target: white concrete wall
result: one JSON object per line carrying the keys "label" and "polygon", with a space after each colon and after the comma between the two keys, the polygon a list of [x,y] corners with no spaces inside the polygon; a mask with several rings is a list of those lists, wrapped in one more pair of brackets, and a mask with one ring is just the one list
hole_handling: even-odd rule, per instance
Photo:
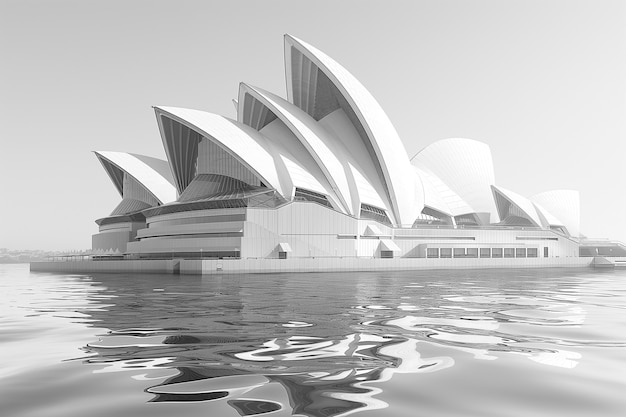
{"label": "white concrete wall", "polygon": [[[397,258],[415,258],[424,257],[424,245],[442,248],[537,248],[538,257],[543,257],[544,246],[548,248],[550,258],[578,257],[578,243],[552,231],[539,229],[525,229],[489,228],[485,229],[451,228],[395,229],[371,220],[354,218],[314,202],[290,202],[276,209],[258,208],[206,210],[167,214],[148,219],[149,228],[138,232],[143,241],[128,243],[127,251],[132,253],[223,251],[240,251],[241,258],[278,258],[277,246],[281,243],[290,244],[292,251],[287,254],[288,258],[335,257],[350,257],[379,258],[381,239],[391,239],[401,250],[393,255]],[[245,216],[246,221],[231,221],[201,222],[202,218],[234,214]],[[160,225],[157,220],[195,219],[199,219],[197,223],[178,225]],[[210,237],[193,235],[216,233],[237,233],[243,229],[243,237]],[[368,225],[373,225],[376,233],[367,232]]]}
{"label": "white concrete wall", "polygon": [[127,252],[135,254],[150,253],[161,253],[166,255],[170,252],[174,258],[177,252],[226,251],[240,251],[242,238],[223,237],[217,238],[210,238],[188,237],[190,238],[170,239],[166,238],[154,239],[149,239],[138,242],[130,242],[127,246]]}
{"label": "white concrete wall", "polygon": [[77,273],[87,273],[91,272],[114,273],[122,272],[139,273],[173,273],[176,264],[180,265],[181,260],[109,260],[105,261],[66,261],[34,262],[30,264],[30,271],[56,272]]}
{"label": "white concrete wall", "polygon": [[511,230],[495,229],[403,229],[394,231],[394,242],[402,249],[401,256],[417,257],[419,252],[418,245],[427,243],[430,247],[451,248],[470,247],[501,248],[534,247],[538,248],[538,256],[543,258],[543,248],[548,246],[549,257],[578,257],[578,243],[549,230]]}
{"label": "white concrete wall", "polygon": [[145,223],[141,222],[121,222],[123,223],[118,223],[101,226],[99,228],[99,233],[92,235],[92,250],[102,250],[106,251],[111,250],[118,250],[122,253],[126,251],[128,242],[133,241],[138,230],[145,228]]}
{"label": "white concrete wall", "polygon": [[[182,212],[165,214],[151,217],[146,220],[146,223],[151,227],[158,227],[158,221],[171,220],[190,218],[194,218],[210,216],[217,216],[235,214],[245,214],[246,210],[245,208],[231,208],[229,209],[218,209],[200,210],[186,211]],[[151,223],[157,223],[157,224],[153,225]]]}
{"label": "white concrete wall", "polygon": [[[532,230],[496,228],[491,229],[437,228],[413,229],[395,229],[371,220],[357,220],[312,202],[294,202],[275,210],[259,209],[248,209],[247,221],[245,226],[242,253],[243,258],[255,258],[278,257],[275,248],[281,242],[289,243],[294,251],[288,257],[336,256],[341,257],[379,257],[380,239],[392,239],[401,250],[395,257],[420,257],[420,245],[427,243],[437,247],[492,247],[502,248],[533,247],[538,249],[538,256],[543,258],[543,248],[548,247],[550,257],[578,257],[578,243],[551,231],[536,229]],[[368,224],[373,224],[380,231],[381,236],[364,236]],[[357,239],[339,239],[341,235],[345,236],[356,235]]]}
{"label": "white concrete wall", "polygon": [[[245,209],[231,209],[197,210],[159,215],[147,219],[148,228],[138,232],[138,238],[144,238],[140,241],[130,242],[127,246],[127,252],[132,254],[153,253],[167,254],[169,251],[174,257],[176,252],[229,251],[241,251],[242,237],[217,237],[193,236],[202,234],[238,232],[244,229],[244,221],[226,221],[202,222],[203,218],[231,215],[245,215]],[[184,220],[199,219],[197,223],[170,225],[161,222],[168,221]]]}
{"label": "white concrete wall", "polygon": [[319,272],[380,271],[434,269],[469,269],[520,268],[577,267],[589,267],[594,258],[546,258],[508,259],[435,259],[413,258],[392,259],[354,258],[301,258],[279,259],[235,259],[213,260],[135,260],[113,261],[77,261],[35,262],[30,264],[30,271],[76,273],[179,273],[183,275],[200,274],[213,275],[243,273]]}
{"label": "white concrete wall", "polygon": [[132,232],[128,230],[114,230],[92,235],[92,250],[97,251],[116,251],[116,250],[122,253],[126,252],[128,243],[132,238]]}
{"label": "white concrete wall", "polygon": [[139,238],[165,236],[190,235],[197,234],[218,233],[239,232],[244,229],[244,221],[228,221],[226,222],[203,223],[176,225],[157,227],[152,227],[138,231],[136,236]]}
{"label": "white concrete wall", "polygon": [[275,249],[279,243],[289,243],[293,251],[287,255],[291,257],[338,256],[356,256],[355,240],[337,239],[337,235],[354,234],[358,221],[352,217],[312,202],[293,202],[274,210],[252,208],[248,210],[247,219],[244,231],[244,240],[242,250],[242,257],[249,258],[256,258],[279,257]]}
{"label": "white concrete wall", "polygon": [[180,274],[203,274],[207,275],[239,273],[271,273],[294,272],[388,271],[399,270],[450,269],[544,268],[557,267],[589,267],[593,258],[532,258],[518,259],[514,258],[500,259],[435,259],[413,258],[392,259],[356,258],[291,258],[289,259],[236,259],[214,260],[182,260],[180,266]]}

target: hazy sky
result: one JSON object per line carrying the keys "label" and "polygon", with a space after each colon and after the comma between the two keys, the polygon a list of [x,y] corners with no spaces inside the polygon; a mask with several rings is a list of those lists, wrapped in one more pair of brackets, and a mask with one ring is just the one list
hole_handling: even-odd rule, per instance
{"label": "hazy sky", "polygon": [[285,96],[283,33],[289,33],[323,50],[350,71],[367,87],[390,117],[411,156],[435,140],[451,137],[467,137],[488,143],[493,153],[497,184],[526,196],[552,189],[578,189],[581,194],[581,232],[591,237],[626,238],[626,2],[620,0],[426,1],[328,1],[266,0],[234,1],[0,0],[0,247],[66,250],[91,248],[91,234],[98,232],[94,220],[108,215],[121,199],[91,150],[124,151],[165,158],[152,105],[195,108],[234,117],[232,101],[242,81]]}

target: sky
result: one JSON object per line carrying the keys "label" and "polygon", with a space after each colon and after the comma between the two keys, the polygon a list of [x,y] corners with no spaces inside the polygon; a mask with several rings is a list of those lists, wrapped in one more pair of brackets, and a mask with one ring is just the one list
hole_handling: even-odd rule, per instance
{"label": "sky", "polygon": [[248,0],[193,1],[135,0],[0,0],[0,249],[78,250],[91,248],[91,235],[97,232],[96,219],[109,215],[121,198],[92,152],[96,150],[126,151],[166,159],[152,105],[194,108],[235,118],[233,102],[242,81],[286,97],[282,37],[287,32],[320,49],[344,66],[372,93],[392,121],[410,157],[434,141],[455,136],[476,139],[490,145],[494,161],[496,184],[527,197],[551,189],[577,189],[581,197],[581,232],[587,236],[626,239],[626,1],[526,0],[521,1],[481,0],[384,1],[360,0]]}

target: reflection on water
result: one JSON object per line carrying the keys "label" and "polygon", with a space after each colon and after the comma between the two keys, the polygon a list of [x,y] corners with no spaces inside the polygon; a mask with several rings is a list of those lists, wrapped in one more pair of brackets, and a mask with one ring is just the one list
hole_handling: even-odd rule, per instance
{"label": "reflection on water", "polygon": [[[625,359],[626,270],[606,273],[588,270],[425,271],[386,273],[292,274],[204,277],[186,277],[147,275],[75,275],[31,274],[12,269],[1,271],[11,313],[0,322],[4,342],[15,354],[27,343],[38,344],[38,329],[22,330],[28,325],[54,319],[56,324],[45,323],[57,334],[53,344],[60,348],[57,355],[43,355],[28,366],[14,359],[0,382],[7,383],[12,375],[36,375],[34,369],[54,363],[80,363],[95,379],[109,375],[118,381],[135,381],[126,389],[133,390],[140,383],[142,397],[133,397],[134,405],[178,404],[176,414],[198,415],[192,404],[201,404],[205,413],[217,415],[266,415],[337,416],[358,413],[377,415],[584,415],[589,410],[603,410],[608,416],[626,406],[621,395],[626,379],[614,369]],[[63,356],[60,339],[69,322],[92,335],[71,355]],[[29,405],[20,405],[8,402],[15,415],[28,414]],[[170,415],[172,409],[146,408],[147,415]],[[603,387],[602,395],[586,391],[599,384]],[[578,398],[570,404],[556,400],[570,395]],[[509,406],[517,394],[521,401],[514,410]],[[46,348],[40,345],[31,352],[34,356]]]}

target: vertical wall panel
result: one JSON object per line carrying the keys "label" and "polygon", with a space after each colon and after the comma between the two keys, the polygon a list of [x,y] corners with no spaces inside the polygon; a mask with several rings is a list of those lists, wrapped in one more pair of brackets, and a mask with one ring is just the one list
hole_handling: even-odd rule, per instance
{"label": "vertical wall panel", "polygon": [[199,145],[198,154],[198,174],[217,174],[235,178],[251,185],[259,186],[261,181],[247,168],[236,159],[218,145],[206,138],[203,138]]}
{"label": "vertical wall panel", "polygon": [[124,172],[123,183],[123,198],[128,198],[142,201],[154,207],[159,205],[158,200],[142,185],[132,177],[125,173]]}

